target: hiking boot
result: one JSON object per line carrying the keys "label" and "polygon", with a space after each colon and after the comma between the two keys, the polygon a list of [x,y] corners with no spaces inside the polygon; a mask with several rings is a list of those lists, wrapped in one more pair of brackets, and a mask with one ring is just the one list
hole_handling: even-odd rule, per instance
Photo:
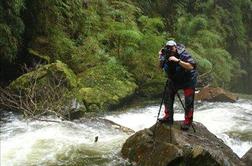
{"label": "hiking boot", "polygon": [[173,123],[173,118],[165,117],[161,118],[160,118],[157,120],[161,123],[164,123],[170,125],[174,124]]}
{"label": "hiking boot", "polygon": [[181,126],[181,130],[185,131],[189,130],[190,126],[191,127],[193,120],[193,111],[192,110],[190,111],[185,115],[185,119],[182,125]]}
{"label": "hiking boot", "polygon": [[189,124],[182,124],[181,126],[181,130],[185,131],[189,130],[189,129],[191,125]]}
{"label": "hiking boot", "polygon": [[164,112],[165,114],[163,118],[158,118],[158,122],[163,123],[167,123],[165,124],[172,125],[173,123],[173,110],[171,113],[168,111],[168,107],[169,106],[165,105],[165,109]]}

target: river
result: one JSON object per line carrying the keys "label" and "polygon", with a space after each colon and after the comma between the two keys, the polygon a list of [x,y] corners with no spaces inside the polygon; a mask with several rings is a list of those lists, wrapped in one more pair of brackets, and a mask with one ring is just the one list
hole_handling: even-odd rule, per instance
{"label": "river", "polygon": [[[79,165],[90,166],[113,166],[130,165],[128,162],[120,157],[120,150],[123,143],[131,135],[113,127],[103,121],[89,119],[70,121],[63,121],[54,117],[45,117],[49,120],[57,121],[59,122],[49,122],[32,120],[25,120],[19,115],[9,112],[1,111],[1,153],[1,166],[17,166],[44,165],[48,166],[53,165],[64,165],[75,166]],[[213,133],[224,141],[240,157],[244,155],[252,146],[252,100],[245,99],[241,99],[234,103],[224,103],[196,102],[195,109],[194,120],[202,123]],[[151,126],[156,122],[159,106],[159,104],[137,108],[132,108],[115,112],[108,113],[100,117],[101,118],[110,120],[121,125],[137,131]],[[181,106],[175,102],[175,120],[183,120],[183,112]],[[95,137],[98,137],[98,141],[95,143]]]}

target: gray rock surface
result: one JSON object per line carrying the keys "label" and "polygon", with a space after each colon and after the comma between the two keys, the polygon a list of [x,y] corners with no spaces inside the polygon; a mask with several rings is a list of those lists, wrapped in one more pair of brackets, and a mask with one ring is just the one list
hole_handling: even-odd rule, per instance
{"label": "gray rock surface", "polygon": [[248,152],[242,157],[242,161],[247,165],[245,166],[251,166],[252,164],[252,148],[250,148]]}
{"label": "gray rock surface", "polygon": [[127,139],[122,148],[121,152],[123,157],[129,159],[130,162],[135,163],[139,166],[173,166],[177,165],[184,166],[203,166],[201,165],[208,166],[239,166],[244,164],[241,160],[223,141],[207,130],[207,128],[200,123],[194,122],[195,132],[191,129],[188,131],[180,131],[180,123],[183,122],[176,121],[172,127],[165,124],[158,123],[150,128],[139,131]]}

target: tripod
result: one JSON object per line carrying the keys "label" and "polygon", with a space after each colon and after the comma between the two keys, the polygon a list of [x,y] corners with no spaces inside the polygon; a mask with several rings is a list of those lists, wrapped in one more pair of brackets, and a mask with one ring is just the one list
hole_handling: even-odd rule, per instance
{"label": "tripod", "polygon": [[[182,106],[184,111],[186,112],[186,109],[184,104],[178,92],[177,90],[176,92],[176,90],[172,81],[173,80],[167,79],[164,89],[161,102],[160,105],[157,117],[157,121],[158,123],[158,119],[161,111],[162,106],[164,102],[164,99],[166,94],[166,90],[169,83],[170,82],[172,83],[170,84],[175,92]],[[157,123],[156,123],[154,127],[154,130],[153,135],[155,139],[155,135]],[[193,122],[191,125],[194,132],[196,132],[195,128],[194,127]],[[171,133],[171,124],[170,127],[170,140],[172,140]]]}

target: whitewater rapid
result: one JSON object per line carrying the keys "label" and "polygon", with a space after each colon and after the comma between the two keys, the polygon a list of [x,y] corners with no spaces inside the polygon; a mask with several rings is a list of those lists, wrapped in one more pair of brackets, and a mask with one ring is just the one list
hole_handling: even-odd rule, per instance
{"label": "whitewater rapid", "polygon": [[[120,150],[122,145],[130,135],[120,130],[114,128],[100,120],[94,121],[86,119],[83,121],[62,121],[58,118],[46,117],[57,122],[28,121],[19,116],[9,112],[1,113],[1,166],[32,165],[86,165],[90,166],[101,165],[127,165],[127,161],[123,160],[120,156]],[[196,103],[194,116],[194,120],[202,123],[213,133],[224,141],[240,157],[244,155],[252,146],[252,101],[240,99],[237,103],[207,103],[209,102]],[[152,126],[156,121],[159,108],[159,104],[140,108],[133,108],[126,111],[113,112],[100,117],[101,118],[107,119],[126,127],[130,128],[136,131]],[[184,114],[180,105],[176,102],[175,107],[175,120],[183,120]],[[98,142],[94,142],[95,137],[99,138]]]}

